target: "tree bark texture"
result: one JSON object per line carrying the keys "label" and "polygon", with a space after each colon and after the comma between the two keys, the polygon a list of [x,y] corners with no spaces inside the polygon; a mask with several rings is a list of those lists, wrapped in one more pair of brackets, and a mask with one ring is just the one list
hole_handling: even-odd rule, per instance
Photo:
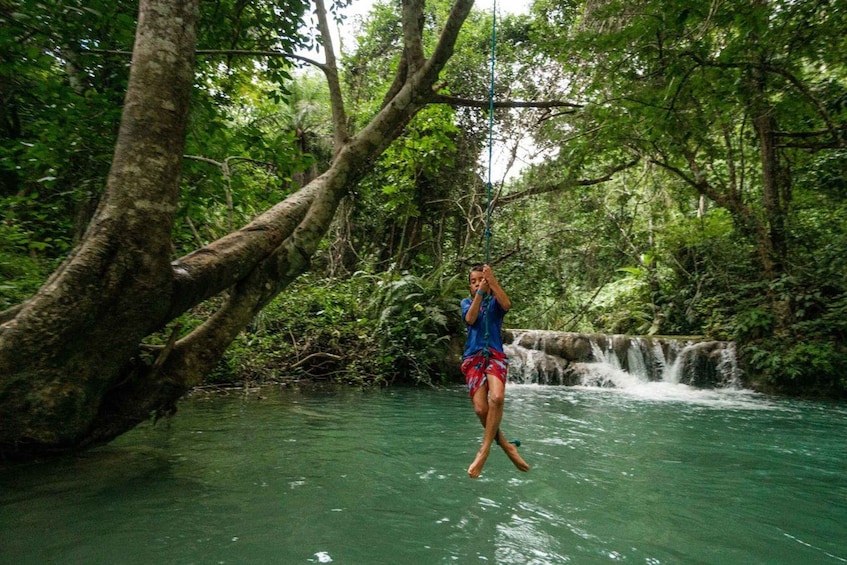
{"label": "tree bark texture", "polygon": [[0,443],[7,449],[19,450],[38,445],[70,445],[84,435],[99,407],[99,399],[105,394],[144,336],[157,328],[167,309],[173,281],[169,264],[170,236],[178,195],[178,183],[193,74],[194,30],[197,1],[143,0],[140,5],[135,50],[121,124],[105,195],[80,245],[31,300],[0,331]]}
{"label": "tree bark texture", "polygon": [[[327,231],[342,197],[360,180],[411,118],[434,97],[433,86],[452,52],[459,31],[473,4],[472,0],[456,0],[433,55],[424,59],[420,24],[423,1],[404,0],[405,52],[415,54],[399,71],[391,95],[375,118],[354,136],[338,136],[335,157],[328,171],[242,228],[172,263],[169,256],[193,77],[198,0],[141,0],[131,71],[121,125],[105,195],[81,243],[32,299],[0,317],[0,434],[0,457],[22,458],[77,449],[108,441],[148,419],[172,411],[177,400],[218,362],[230,343],[268,302],[308,267],[309,261]],[[149,353],[142,341],[191,307],[227,290],[225,304],[196,330]],[[334,103],[333,112],[343,114],[343,107]],[[327,74],[328,80],[338,80],[336,72]]]}
{"label": "tree bark texture", "polygon": [[761,253],[768,272],[772,276],[781,273],[786,254],[785,227],[784,213],[780,187],[779,160],[776,147],[776,123],[773,110],[766,99],[765,74],[759,69],[753,69],[753,89],[751,107],[754,127],[758,138],[762,172],[763,203],[768,227],[764,240],[760,242]]}

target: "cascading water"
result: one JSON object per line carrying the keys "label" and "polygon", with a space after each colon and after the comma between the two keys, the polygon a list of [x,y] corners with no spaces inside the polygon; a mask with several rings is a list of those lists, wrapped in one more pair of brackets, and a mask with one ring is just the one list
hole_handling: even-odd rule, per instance
{"label": "cascading water", "polygon": [[705,388],[740,388],[741,372],[737,364],[734,343],[728,342],[627,336],[529,330],[506,330],[507,345],[506,352],[510,359],[509,380],[516,383],[546,384],[625,388],[656,382]]}

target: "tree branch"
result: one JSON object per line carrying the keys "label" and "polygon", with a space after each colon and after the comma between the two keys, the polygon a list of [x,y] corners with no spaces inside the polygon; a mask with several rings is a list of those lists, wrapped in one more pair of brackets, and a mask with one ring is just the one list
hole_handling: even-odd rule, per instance
{"label": "tree branch", "polygon": [[756,68],[762,71],[782,77],[806,98],[809,100],[815,111],[826,125],[829,132],[836,140],[836,146],[845,146],[845,140],[842,134],[843,126],[839,127],[835,125],[825,106],[802,81],[787,69],[770,64],[753,61],[732,62],[720,63],[706,59],[693,52],[684,53],[701,66],[708,67],[730,69],[751,69]]}
{"label": "tree branch", "polygon": [[[784,141],[775,146],[782,148],[807,149],[813,150],[832,149],[845,146],[845,138],[844,133],[847,132],[847,126],[842,126],[832,130],[827,129],[823,130],[794,132],[775,131],[774,136],[778,138],[792,140],[810,140],[806,142],[794,141]],[[811,141],[825,136],[830,136],[835,138],[830,140]]]}
{"label": "tree branch", "polygon": [[529,196],[543,194],[560,191],[576,186],[590,186],[606,182],[612,179],[615,174],[623,170],[633,167],[641,160],[637,158],[625,163],[614,167],[608,171],[605,175],[591,179],[586,179],[562,182],[548,185],[538,186],[519,192],[506,195],[499,198],[499,204],[507,204]]}
{"label": "tree branch", "polygon": [[424,55],[422,43],[423,17],[423,12],[424,4],[423,0],[402,0],[402,18],[403,40],[405,60],[408,66],[408,73],[414,73],[423,66],[424,60]]}
{"label": "tree branch", "polygon": [[[494,100],[494,108],[534,108],[539,109],[562,108],[571,108],[572,110],[560,113],[563,114],[571,114],[576,112],[576,110],[584,107],[583,105],[569,102],[559,101],[500,101]],[[488,109],[490,103],[486,100],[477,100],[439,94],[433,97],[433,102],[446,104],[452,106],[470,107]]]}
{"label": "tree branch", "polygon": [[[228,50],[212,49],[196,49],[194,55],[201,56],[219,56],[226,57],[237,56],[260,57],[276,57],[293,60],[300,61],[324,70],[325,64],[321,63],[310,58],[294,54],[271,50],[246,50],[232,49]],[[132,51],[125,50],[103,49],[91,48],[93,49],[81,49],[80,53],[104,54],[128,56],[132,56]]]}
{"label": "tree branch", "polygon": [[335,361],[342,360],[342,357],[334,354],[323,352],[317,352],[311,354],[291,365],[288,369],[294,369],[304,365],[309,361],[316,358],[330,359]]}
{"label": "tree branch", "polygon": [[783,77],[811,102],[820,117],[825,123],[829,131],[838,141],[840,146],[844,144],[844,140],[842,136],[838,135],[839,129],[833,122],[825,106],[811,91],[801,80],[785,69],[771,65],[763,65],[763,69],[769,72]]}
{"label": "tree branch", "polygon": [[333,153],[337,154],[343,143],[348,139],[347,120],[334,49],[325,7],[323,0],[314,0],[319,27],[324,47],[326,62],[322,69],[326,77],[330,95],[330,102],[332,111],[333,131]]}
{"label": "tree branch", "polygon": [[445,64],[451,57],[455,48],[455,43],[461,28],[473,5],[473,0],[455,0],[450,13],[432,55],[426,64],[430,75],[428,80],[434,83],[438,74]]}
{"label": "tree branch", "polygon": [[248,274],[262,258],[271,255],[296,228],[308,212],[318,188],[314,185],[305,187],[261,215],[248,225],[209,244],[173,262],[174,290],[170,318],[180,314],[188,308],[217,294]]}

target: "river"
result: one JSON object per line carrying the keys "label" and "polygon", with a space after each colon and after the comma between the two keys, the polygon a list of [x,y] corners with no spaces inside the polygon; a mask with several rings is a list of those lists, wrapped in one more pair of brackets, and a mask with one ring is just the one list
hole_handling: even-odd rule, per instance
{"label": "river", "polygon": [[847,563],[847,408],[845,404],[779,399],[737,390],[703,390],[661,382],[616,389],[509,384],[503,431],[522,441],[521,452],[533,470],[520,474],[501,452],[493,452],[480,480],[466,478],[482,432],[463,388],[356,390],[268,389],[192,395],[170,421],[144,425],[104,447],[60,460],[7,467],[0,474],[0,561],[6,563],[236,564],[241,563],[438,564],[442,563],[577,564],[608,563],[670,564]]}

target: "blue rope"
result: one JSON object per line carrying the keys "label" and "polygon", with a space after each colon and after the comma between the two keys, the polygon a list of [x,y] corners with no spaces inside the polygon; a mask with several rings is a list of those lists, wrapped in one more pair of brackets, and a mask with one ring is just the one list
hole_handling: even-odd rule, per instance
{"label": "blue rope", "polygon": [[[487,197],[485,232],[485,260],[486,264],[490,263],[490,244],[491,234],[490,225],[492,201],[492,176],[493,142],[494,105],[495,70],[496,54],[496,0],[492,0],[491,62],[489,96],[489,123]],[[487,359],[490,355],[490,331],[487,316],[490,300],[489,294],[483,298],[481,307],[483,308],[483,322],[485,329],[485,346],[483,354]],[[512,440],[508,442],[520,448],[521,440]],[[498,441],[500,433],[498,429],[496,437]]]}
{"label": "blue rope", "polygon": [[[490,228],[492,200],[492,177],[493,143],[494,105],[495,72],[496,52],[496,0],[492,0],[492,20],[490,82],[488,94],[489,100],[488,162],[487,181],[487,198],[485,228],[484,234],[485,240],[485,264],[490,263],[490,246],[491,232]],[[483,310],[484,340],[485,347],[483,353],[487,358],[489,354],[490,332],[487,316],[490,298],[487,294],[483,299],[481,306]]]}
{"label": "blue rope", "polygon": [[491,233],[490,226],[492,191],[492,177],[493,143],[494,106],[495,71],[496,53],[496,0],[493,0],[492,19],[491,48],[490,84],[488,93],[489,101],[488,163],[487,192],[487,199],[485,229],[485,262],[490,263],[490,245]]}

